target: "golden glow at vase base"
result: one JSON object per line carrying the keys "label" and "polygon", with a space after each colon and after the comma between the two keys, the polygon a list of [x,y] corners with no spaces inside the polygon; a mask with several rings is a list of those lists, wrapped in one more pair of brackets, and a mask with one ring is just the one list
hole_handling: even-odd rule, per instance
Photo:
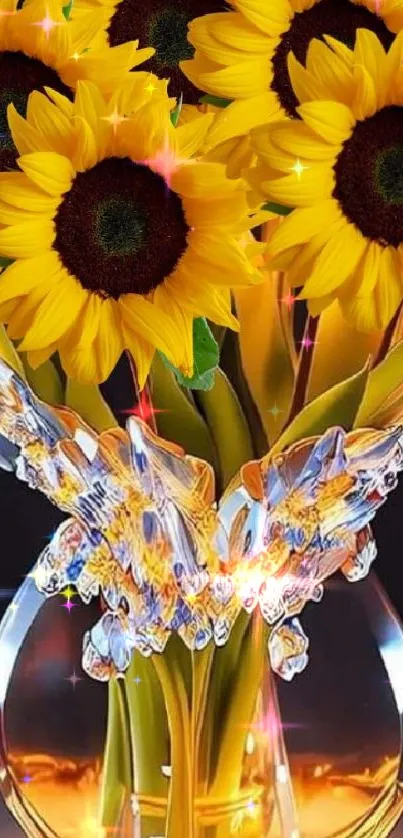
{"label": "golden glow at vase base", "polygon": [[[343,758],[344,765],[332,763],[332,756],[303,754],[291,762],[291,771],[299,819],[299,833],[292,838],[344,838],[365,835],[377,798],[380,818],[373,821],[379,825],[376,837],[389,834],[393,822],[403,809],[403,799],[399,792],[392,808],[388,799],[395,796],[398,759],[385,757],[382,765],[370,767],[365,772],[354,772],[355,754],[347,761]],[[10,757],[10,763],[22,793],[38,812],[46,812],[48,826],[61,838],[80,836],[84,838],[107,838],[115,834],[123,838],[132,838],[135,818],[127,813],[124,826],[107,829],[102,826],[98,813],[101,776],[101,760],[78,760],[31,754],[25,756],[17,755]],[[246,838],[262,838],[262,825],[261,806],[253,800],[253,786],[249,800],[246,794],[231,803],[232,814],[226,819],[229,827],[219,835],[225,838],[237,834]],[[291,838],[282,832],[273,804],[273,819],[265,838]],[[387,817],[384,812],[384,798],[393,813]],[[161,819],[161,837],[164,829],[163,817]]]}

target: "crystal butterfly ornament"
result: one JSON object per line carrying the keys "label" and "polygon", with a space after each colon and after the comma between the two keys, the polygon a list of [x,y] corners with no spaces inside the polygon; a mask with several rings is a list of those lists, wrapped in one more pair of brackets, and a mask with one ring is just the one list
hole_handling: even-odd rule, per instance
{"label": "crystal butterfly ornament", "polygon": [[339,568],[351,582],[365,577],[377,553],[369,522],[396,484],[398,472],[403,468],[403,429],[345,431],[332,427],[322,436],[295,444],[286,452],[244,465],[217,505],[211,466],[156,436],[141,419],[130,417],[126,429],[113,429],[98,435],[74,411],[43,405],[13,369],[0,360],[0,467],[15,471],[18,478],[41,491],[68,516],[40,556],[33,573],[38,590],[51,597],[73,584],[84,603],[99,595],[103,606],[102,618],[86,634],[83,644],[83,668],[94,678],[105,681],[126,671],[135,648],[145,656],[162,652],[172,632],[177,632],[190,650],[201,650],[210,642],[224,646],[241,611],[251,613],[258,609],[271,629],[268,644],[271,666],[287,681],[306,666],[308,641],[298,618],[306,602],[321,600],[324,580]]}

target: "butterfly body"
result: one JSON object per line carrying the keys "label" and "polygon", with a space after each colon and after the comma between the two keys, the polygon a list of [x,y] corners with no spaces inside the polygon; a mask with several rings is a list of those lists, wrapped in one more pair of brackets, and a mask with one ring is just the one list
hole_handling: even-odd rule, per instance
{"label": "butterfly body", "polygon": [[103,680],[125,671],[135,648],[145,656],[162,652],[172,632],[177,632],[190,650],[201,650],[211,641],[224,646],[240,613],[260,612],[270,629],[269,651],[273,668],[288,680],[306,665],[308,641],[297,618],[307,601],[321,600],[324,580],[339,568],[351,582],[365,576],[377,551],[369,524],[393,487],[403,466],[401,427],[381,431],[366,429],[347,434],[340,428],[331,428],[321,437],[305,440],[279,455],[246,464],[216,504],[213,471],[207,463],[188,456],[176,446],[156,436],[142,420],[131,417],[126,429],[113,429],[98,435],[69,409],[44,406],[13,370],[0,360],[0,464],[40,491],[69,515],[40,556],[34,573],[37,587],[50,597],[72,583],[85,603],[95,596],[101,597],[104,613],[84,639],[83,666],[92,676]]}

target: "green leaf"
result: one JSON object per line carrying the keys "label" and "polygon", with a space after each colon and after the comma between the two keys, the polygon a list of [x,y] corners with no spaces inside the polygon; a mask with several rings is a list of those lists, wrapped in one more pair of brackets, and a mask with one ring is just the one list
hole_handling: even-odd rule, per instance
{"label": "green leaf", "polygon": [[177,105],[175,109],[171,112],[170,117],[172,125],[175,127],[177,126],[182,108],[183,102],[183,95],[181,94]]}
{"label": "green leaf", "polygon": [[153,360],[150,375],[152,402],[157,411],[155,418],[159,435],[168,440],[180,445],[187,453],[205,460],[218,470],[218,461],[213,441],[207,425],[196,408],[190,393],[186,394],[179,384],[171,368],[161,354],[156,352]]}
{"label": "green leaf", "polygon": [[380,428],[390,425],[401,424],[403,417],[403,341],[401,341],[389,352],[385,359],[370,372],[364,396],[355,421],[355,427],[373,427]]}
{"label": "green leaf", "polygon": [[118,424],[111,410],[104,400],[99,388],[95,385],[83,384],[75,380],[68,377],[67,379],[65,393],[65,405],[76,411],[85,421],[99,433],[117,426]]}
{"label": "green leaf", "polygon": [[66,5],[62,7],[62,11],[67,21],[68,20],[70,19],[71,10],[73,5],[73,0],[69,0],[71,1]]}
{"label": "green leaf", "polygon": [[42,400],[53,405],[64,405],[64,391],[63,384],[54,363],[49,359],[38,367],[34,369],[29,364],[26,352],[21,355],[27,381],[34,393]]}
{"label": "green leaf", "polygon": [[270,453],[278,453],[294,443],[309,437],[320,435],[331,427],[340,426],[349,432],[354,426],[355,418],[358,412],[364,393],[368,377],[369,368],[367,364],[360,372],[342,382],[337,384],[315,399],[306,406],[302,410],[285,430],[272,448]]}
{"label": "green leaf", "polygon": [[178,369],[174,368],[166,358],[162,356],[165,364],[173,371],[179,383],[183,386],[189,389],[202,390],[209,390],[214,386],[215,371],[219,362],[219,347],[208,325],[207,321],[203,318],[196,318],[193,322],[194,366],[194,373],[191,378],[184,376]]}
{"label": "green leaf", "polygon": [[292,212],[294,208],[288,207],[275,203],[271,202],[267,202],[262,206],[262,210],[268,211],[276,214],[282,216],[287,216]]}
{"label": "green leaf", "polygon": [[219,108],[225,108],[232,104],[232,100],[222,98],[207,94],[200,98],[199,102],[203,104],[209,104]]}

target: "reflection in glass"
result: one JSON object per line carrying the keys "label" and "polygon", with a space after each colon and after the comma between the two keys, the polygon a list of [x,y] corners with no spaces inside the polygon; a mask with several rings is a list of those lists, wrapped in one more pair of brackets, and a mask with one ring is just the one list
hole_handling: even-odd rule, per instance
{"label": "reflection in glass", "polygon": [[[287,684],[276,679],[275,693],[266,664],[262,669],[260,701],[253,730],[245,732],[245,767],[263,755],[271,789],[270,815],[263,828],[265,838],[370,838],[390,835],[403,809],[401,790],[401,713],[403,706],[403,631],[376,578],[372,576],[355,586],[338,579],[328,582],[325,605],[305,609],[305,625],[310,638],[310,662],[306,671]],[[100,823],[100,808],[108,687],[87,677],[80,666],[82,635],[98,616],[96,606],[83,606],[76,597],[70,610],[62,596],[45,601],[36,590],[33,580],[27,579],[3,618],[0,634],[0,701],[2,705],[1,782],[4,799],[21,826],[14,831],[1,830],[2,838],[15,838],[19,835],[87,838],[117,834],[123,838],[150,838],[143,823],[134,820],[129,800],[120,823],[107,831]],[[238,826],[238,836],[262,838],[262,826],[254,826],[252,817]],[[237,825],[233,818],[231,827],[207,834],[218,838],[236,833]],[[285,826],[285,811],[291,812],[295,822]],[[277,701],[283,728],[279,732]],[[134,688],[142,690],[141,679]],[[165,779],[168,794],[169,771]]]}

